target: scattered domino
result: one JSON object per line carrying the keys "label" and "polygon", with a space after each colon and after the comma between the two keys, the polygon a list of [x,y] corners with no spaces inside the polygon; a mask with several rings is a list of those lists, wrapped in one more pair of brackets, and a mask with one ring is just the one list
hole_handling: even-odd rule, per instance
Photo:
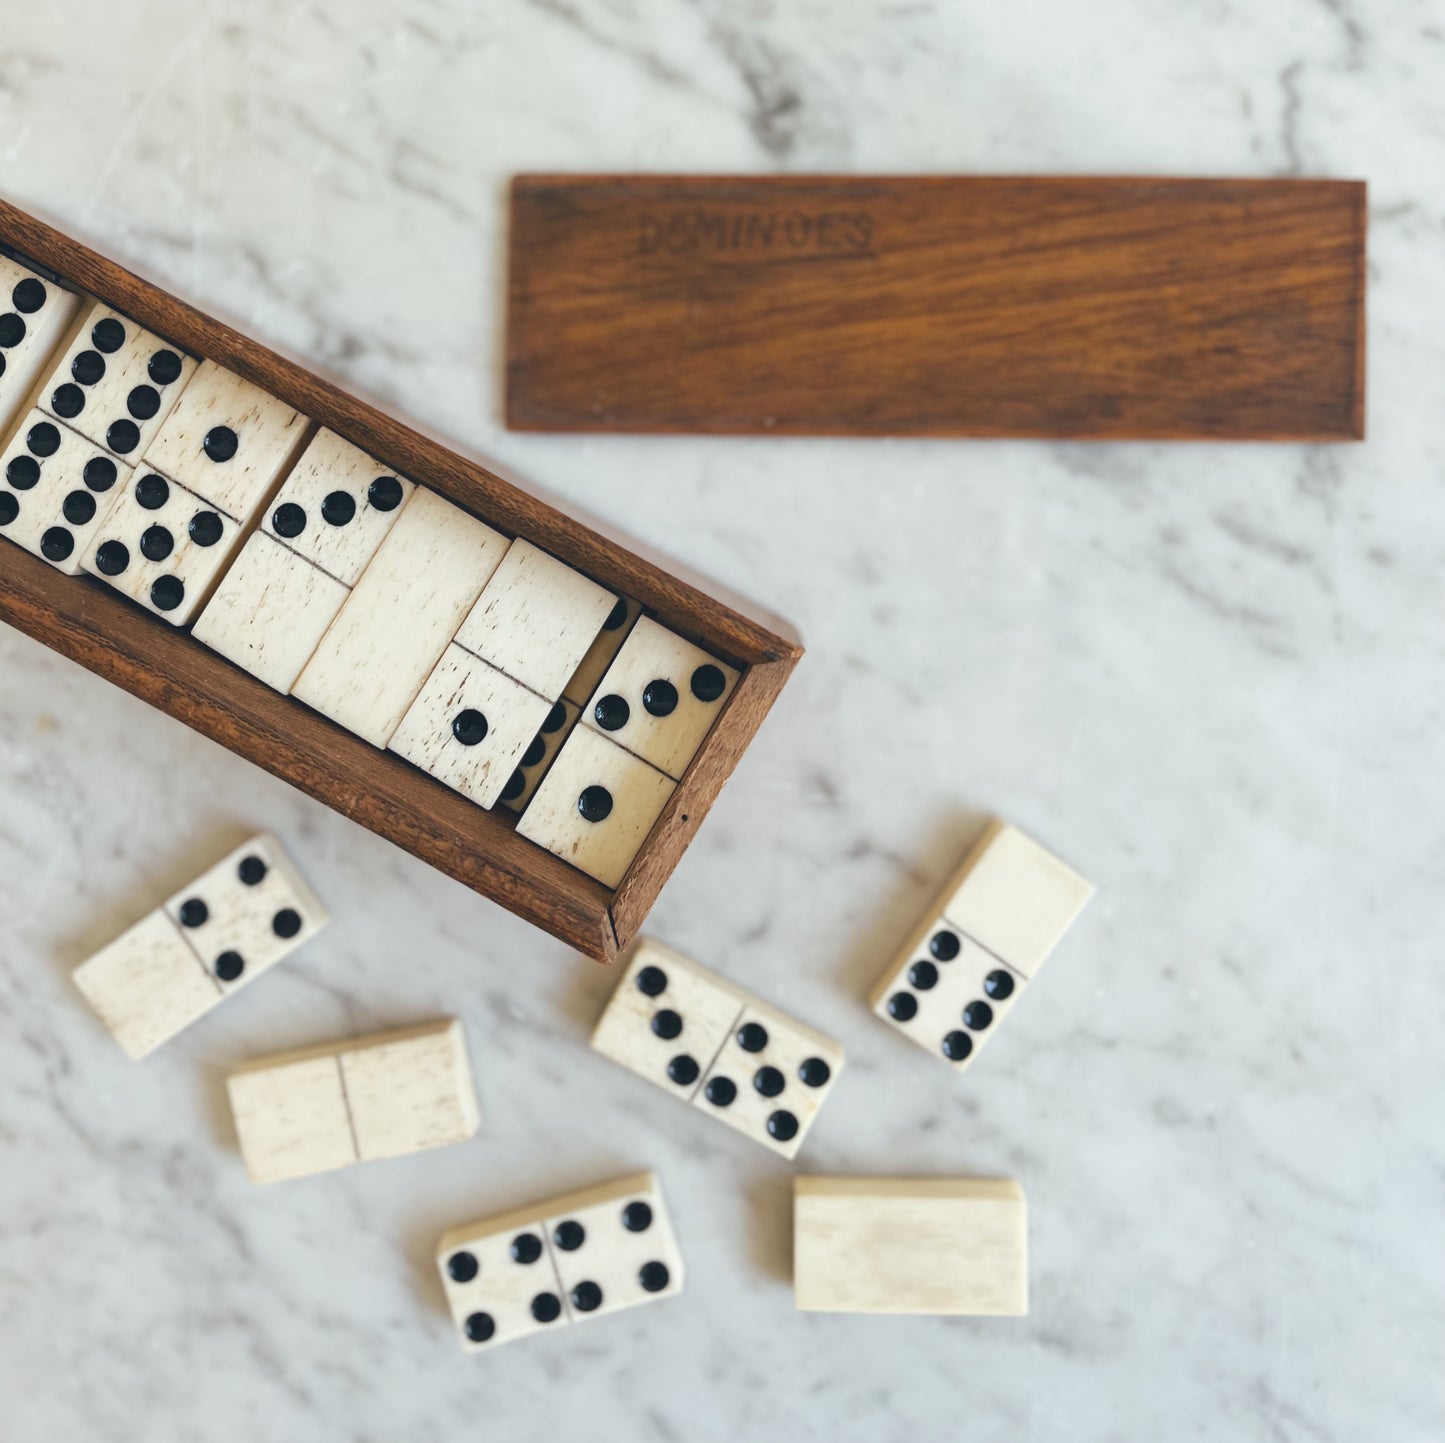
{"label": "scattered domino", "polygon": [[796,1308],[807,1311],[988,1316],[1022,1316],[1028,1312],[1027,1222],[1025,1196],[1016,1181],[997,1179],[847,1177],[801,1176],[794,1178],[794,1283]]}
{"label": "scattered domino", "polygon": [[621,981],[594,1028],[590,1044],[603,1055],[789,1158],[795,1156],[842,1067],[845,1055],[840,1045],[650,938],[634,944]]}
{"label": "scattered domino", "polygon": [[1091,897],[1093,886],[1017,829],[996,818],[949,883],[940,899],[877,984],[869,1000],[875,1015],[920,1046],[962,1070],[969,1065]]}
{"label": "scattered domino", "polygon": [[141,1059],[301,946],[328,922],[327,914],[274,838],[264,834],[255,836],[77,968],[72,976],[78,988],[130,1058]]}
{"label": "scattered domino", "polygon": [[197,369],[196,360],[97,300],[84,312],[67,349],[40,387],[39,405],[100,447],[135,464],[159,430]]}
{"label": "scattered domino", "polygon": [[83,568],[177,627],[188,623],[203,606],[239,545],[243,532],[235,520],[195,494],[143,465],[132,473],[102,521],[94,528],[82,561]]}
{"label": "scattered domino", "polygon": [[387,534],[292,688],[293,695],[376,746],[385,747],[507,550],[509,544],[503,536],[430,490],[419,488]]}
{"label": "scattered domino", "polygon": [[457,633],[456,643],[550,702],[557,701],[620,601],[610,592],[528,542],[515,539]]}
{"label": "scattered domino", "polygon": [[447,1019],[415,1027],[256,1059],[228,1076],[228,1091],[241,1151],[252,1183],[262,1184],[333,1170],[357,1162],[398,1156],[466,1141],[476,1133],[480,1120],[463,1031],[457,1019]]}
{"label": "scattered domino", "polygon": [[0,433],[6,429],[12,418],[25,407],[37,379],[72,324],[81,302],[79,296],[52,280],[45,278],[8,256],[0,252]]}
{"label": "scattered domino", "polygon": [[670,778],[598,733],[579,725],[570,733],[520,818],[518,834],[544,847],[609,888],[616,888],[652,829],[676,786]]}
{"label": "scattered domino", "polygon": [[582,1322],[677,1294],[683,1288],[684,1267],[656,1176],[642,1173],[450,1230],[439,1242],[437,1261],[450,1311],[466,1352],[474,1352],[536,1333],[550,1326]]}
{"label": "scattered domino", "polygon": [[192,632],[197,639],[282,693],[289,691],[412,496],[415,487],[327,429],[316,434],[269,505],[261,523],[221,581]]}
{"label": "scattered domino", "polygon": [[738,672],[645,616],[637,621],[584,709],[584,722],[674,780],[679,781],[737,682]]}
{"label": "scattered domino", "polygon": [[132,470],[40,410],[33,410],[22,419],[0,457],[0,533],[66,574],[77,574],[92,531],[103,521]]}

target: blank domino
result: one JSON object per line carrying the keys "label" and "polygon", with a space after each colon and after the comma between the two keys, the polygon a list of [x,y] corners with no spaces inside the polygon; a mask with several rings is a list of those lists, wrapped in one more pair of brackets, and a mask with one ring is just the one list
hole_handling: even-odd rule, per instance
{"label": "blank domino", "polygon": [[265,533],[257,531],[246,542],[193,627],[192,636],[283,694],[290,690],[348,597],[348,588]]}
{"label": "blank domino", "polygon": [[842,1046],[663,945],[645,937],[634,944],[622,978],[593,1030],[591,1046],[615,1062],[786,1157],[795,1156],[845,1062]]}
{"label": "blank domino", "polygon": [[998,1179],[966,1179],[800,1176],[794,1178],[794,1283],[796,1308],[811,1311],[869,1313],[1022,1316],[1028,1312],[1027,1222],[1025,1197],[1017,1181]]}
{"label": "blank domino", "polygon": [[1093,886],[1017,829],[996,818],[869,996],[874,1014],[915,1043],[962,1070],[970,1064],[1091,897]]}
{"label": "blank domino", "polygon": [[293,695],[376,746],[384,748],[507,550],[507,539],[430,490],[418,488],[387,535],[293,687]]}
{"label": "blank domino", "polygon": [[524,539],[514,541],[455,637],[456,643],[552,703],[557,700],[599,635],[619,598]]}
{"label": "blank domino", "polygon": [[193,628],[194,637],[279,691],[288,693],[413,493],[413,485],[324,427],[317,433],[265,511],[260,529],[248,540]]}
{"label": "blank domino", "polygon": [[251,1181],[260,1184],[332,1170],[357,1162],[402,1155],[465,1141],[476,1133],[480,1121],[464,1035],[457,1019],[447,1019],[411,1028],[260,1058],[231,1073],[227,1086],[241,1150]]}
{"label": "blank domino", "polygon": [[77,968],[72,977],[77,987],[129,1056],[139,1060],[300,947],[327,924],[327,913],[273,837],[263,834],[252,838]]}
{"label": "blank domino", "polygon": [[0,252],[0,433],[28,400],[35,382],[72,324],[81,304],[79,296]]}
{"label": "blank domino", "polygon": [[583,1322],[680,1293],[684,1280],[683,1263],[656,1176],[642,1173],[488,1218],[447,1232],[438,1244],[437,1260],[448,1305],[465,1351],[490,1349],[549,1328]]}

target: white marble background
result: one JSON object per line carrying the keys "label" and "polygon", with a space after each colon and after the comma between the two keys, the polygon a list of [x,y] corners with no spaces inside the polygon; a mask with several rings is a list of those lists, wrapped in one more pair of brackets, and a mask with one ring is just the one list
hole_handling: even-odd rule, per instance
{"label": "white marble background", "polygon": [[[5,1443],[535,1439],[1184,1440],[1436,1443],[1445,1431],[1445,993],[1442,989],[1442,360],[1445,5],[1393,0],[1093,0],[1088,6],[730,0],[355,0],[327,6],[271,0],[0,3],[0,190],[250,329],[797,620],[810,653],[654,912],[652,930],[844,1039],[852,1062],[802,1157],[807,1169],[998,1173],[1021,1177],[1032,1201],[1033,1316],[998,1322],[795,1315],[788,1281],[790,1168],[588,1053],[584,1038],[610,977],[493,906],[16,633],[0,627],[0,1426]],[[498,425],[505,178],[524,168],[1033,170],[1364,176],[1371,182],[1370,441],[1336,448],[591,439],[508,436]],[[1101,897],[983,1062],[961,1082],[870,1020],[859,998],[886,951],[992,809],[1014,816],[1096,880]],[[248,1187],[228,1134],[222,1074],[248,1054],[447,1011],[465,1016],[479,1074],[485,1132],[470,1146],[262,1191]],[[444,1225],[641,1165],[663,1174],[691,1268],[683,1300],[474,1360],[453,1346],[429,1254]],[[140,1068],[125,1061],[68,988],[70,966],[252,825],[276,828],[335,911],[335,926],[295,961]]]}

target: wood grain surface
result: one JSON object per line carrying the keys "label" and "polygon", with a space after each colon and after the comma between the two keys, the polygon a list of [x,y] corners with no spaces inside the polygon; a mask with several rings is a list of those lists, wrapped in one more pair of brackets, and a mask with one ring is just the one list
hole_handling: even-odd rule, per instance
{"label": "wood grain surface", "polygon": [[1345,181],[993,177],[519,176],[512,185],[507,418],[513,428],[535,430],[1091,438],[1345,440],[1364,436],[1365,184]]}
{"label": "wood grain surface", "polygon": [[637,599],[664,623],[744,671],[744,678],[695,758],[675,796],[615,894],[515,833],[514,815],[481,809],[394,755],[378,750],[289,697],[285,697],[90,577],[67,577],[13,545],[0,543],[0,618],[257,764],[594,958],[610,962],[636,931],[801,654],[801,644],[786,623],[732,599],[721,601],[663,564],[499,476],[153,285],[0,199],[0,244],[10,246],[188,350],[236,371],[406,475],[506,532],[525,537],[610,588]]}

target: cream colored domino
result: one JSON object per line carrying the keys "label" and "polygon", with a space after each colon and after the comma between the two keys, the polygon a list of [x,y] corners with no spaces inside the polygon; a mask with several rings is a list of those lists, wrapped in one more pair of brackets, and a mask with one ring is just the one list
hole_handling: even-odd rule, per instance
{"label": "cream colored domino", "polygon": [[654,939],[637,938],[625,956],[622,976],[592,1032],[591,1046],[607,1058],[689,1102],[698,1094],[703,1076],[708,1071],[751,999],[746,992]]}
{"label": "cream colored domino", "polygon": [[318,430],[267,508],[261,525],[264,531],[347,587],[353,587],[400,515],[415,486],[333,432],[324,428]]}
{"label": "cream colored domino", "polygon": [[419,487],[379,548],[293,688],[294,696],[376,745],[385,746],[506,551],[507,539],[431,491]]}
{"label": "cream colored domino", "polygon": [[485,808],[495,804],[552,708],[546,700],[455,644],[450,644],[388,743],[391,750]]}
{"label": "cream colored domino", "polygon": [[1093,886],[1017,829],[996,818],[879,982],[868,999],[876,1016],[920,1046],[943,1058],[960,1071],[969,1066],[1092,895]]}
{"label": "cream colored domino", "polygon": [[517,831],[522,836],[542,846],[610,888],[616,887],[656,822],[675,786],[671,779],[597,733],[580,726],[572,731],[521,817]]}
{"label": "cream colored domino", "polygon": [[592,696],[598,684],[628,636],[641,613],[641,604],[624,596],[616,602],[591,645],[563,690],[563,698],[581,709]]}
{"label": "cream colored domino", "polygon": [[0,534],[68,574],[78,573],[91,536],[105,518],[132,470],[38,409],[23,417],[0,456]]}
{"label": "cream colored domino", "polygon": [[517,1209],[447,1232],[438,1244],[437,1261],[451,1314],[466,1352],[490,1349],[556,1325],[580,1322],[674,1295],[683,1289],[684,1266],[661,1190],[654,1174],[641,1173],[524,1208]]}
{"label": "cream colored domino", "polygon": [[142,467],[133,472],[101,523],[95,527],[81,562],[84,568],[176,626],[186,624],[203,607],[242,539],[242,530],[233,519],[172,481]]}
{"label": "cream colored domino", "polygon": [[330,917],[273,836],[258,833],[168,900],[163,908],[209,974],[217,980],[224,994],[239,989],[305,944],[327,924]]}
{"label": "cream colored domino", "polygon": [[1027,1222],[1025,1196],[1017,1182],[999,1179],[797,1176],[794,1180],[794,1285],[798,1310],[835,1312],[996,1316],[1022,1316],[1028,1312]]}
{"label": "cream colored domino", "polygon": [[159,470],[238,522],[249,522],[268,501],[311,429],[308,418],[251,383],[208,360],[197,369],[171,413],[144,451],[144,465]]}
{"label": "cream colored domino", "polygon": [[192,636],[280,692],[289,691],[349,595],[347,587],[259,530],[251,535],[224,576],[192,630]]}
{"label": "cream colored domino", "polygon": [[75,970],[73,980],[130,1057],[142,1058],[303,944],[328,921],[326,913],[273,837],[256,835]]}
{"label": "cream colored domino", "polygon": [[197,361],[102,302],[94,300],[85,311],[65,351],[40,388],[39,405],[101,447],[135,465],[164,422],[197,369]]}
{"label": "cream colored domino", "polygon": [[498,803],[509,810],[521,813],[527,806],[550,766],[580,717],[580,707],[563,698],[552,706],[501,793]]}
{"label": "cream colored domino", "polygon": [[571,1322],[583,1322],[680,1293],[684,1280],[683,1262],[656,1176],[643,1173],[557,1199],[548,1204],[543,1224],[555,1263],[562,1294]]}
{"label": "cream colored domino", "polygon": [[622,978],[593,1030],[591,1045],[603,1055],[787,1157],[794,1157],[845,1061],[840,1045],[664,945],[643,937],[628,952]]}
{"label": "cream colored domino", "polygon": [[227,1080],[228,1093],[240,1148],[251,1182],[265,1184],[342,1168],[359,1160],[349,1117],[338,1053],[329,1047],[261,1058],[232,1073]]}
{"label": "cream colored domino", "polygon": [[37,380],[73,324],[81,303],[81,297],[6,255],[0,253],[0,434],[7,428],[13,418],[27,407]]}
{"label": "cream colored domino", "polygon": [[638,620],[583,711],[583,722],[678,781],[725,704],[738,678],[737,672],[646,616]]}
{"label": "cream colored domino", "polygon": [[463,1029],[455,1018],[372,1038],[341,1053],[340,1064],[358,1153],[362,1161],[393,1157],[464,1141],[475,1135],[481,1122]]}
{"label": "cream colored domino", "polygon": [[457,633],[455,642],[549,701],[557,700],[609,617],[619,598],[524,539],[515,540]]}
{"label": "cream colored domino", "polygon": [[252,1182],[266,1183],[332,1170],[360,1161],[395,1156],[463,1141],[475,1134],[479,1121],[464,1040],[455,1018],[424,1025],[256,1059],[229,1075],[228,1089],[241,1151]]}
{"label": "cream colored domino", "polygon": [[737,1019],[693,1098],[694,1106],[788,1158],[795,1156],[843,1065],[844,1055],[841,1045],[772,1008],[753,999]]}
{"label": "cream colored domino", "polygon": [[207,972],[166,914],[158,909],[144,917],[121,936],[77,967],[72,975],[74,983],[128,1056],[139,1061],[211,1009],[223,998],[220,984]]}

